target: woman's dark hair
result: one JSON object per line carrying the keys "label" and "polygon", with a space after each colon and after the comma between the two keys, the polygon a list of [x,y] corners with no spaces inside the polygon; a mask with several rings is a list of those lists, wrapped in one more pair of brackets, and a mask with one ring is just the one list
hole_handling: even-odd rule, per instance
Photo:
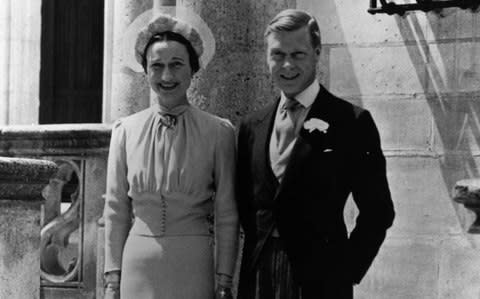
{"label": "woman's dark hair", "polygon": [[174,32],[167,31],[153,35],[147,43],[143,52],[142,59],[142,65],[146,74],[147,72],[147,51],[150,46],[154,43],[158,41],[174,41],[178,42],[182,44],[186,47],[189,57],[190,66],[192,70],[193,74],[194,74],[199,70],[200,66],[199,62],[199,58],[196,52],[191,44],[186,38],[179,34]]}

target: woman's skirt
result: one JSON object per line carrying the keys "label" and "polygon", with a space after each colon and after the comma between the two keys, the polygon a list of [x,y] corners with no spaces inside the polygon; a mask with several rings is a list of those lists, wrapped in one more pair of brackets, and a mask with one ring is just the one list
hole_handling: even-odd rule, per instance
{"label": "woman's skirt", "polygon": [[204,299],[214,298],[214,274],[213,245],[211,236],[178,236],[156,237],[137,235],[128,235],[123,254],[120,293],[122,299],[189,299],[193,298]]}

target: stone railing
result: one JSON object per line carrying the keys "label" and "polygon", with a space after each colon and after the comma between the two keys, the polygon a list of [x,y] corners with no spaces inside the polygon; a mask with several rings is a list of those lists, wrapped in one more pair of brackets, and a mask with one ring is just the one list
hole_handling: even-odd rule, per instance
{"label": "stone railing", "polygon": [[40,251],[40,230],[41,206],[43,202],[42,191],[49,182],[49,178],[57,171],[57,166],[53,162],[42,160],[11,158],[0,157],[0,280],[0,298],[22,299],[27,298],[40,298],[40,263],[39,259]]}
{"label": "stone railing", "polygon": [[45,202],[42,206],[41,213],[40,267],[37,273],[41,278],[41,297],[46,298],[96,298],[97,286],[102,287],[97,272],[97,259],[103,261],[103,244],[97,244],[98,221],[103,211],[103,194],[105,190],[107,157],[110,137],[110,127],[102,124],[79,124],[77,125],[48,125],[0,127],[0,156],[42,159],[54,162],[59,167],[43,191]]}

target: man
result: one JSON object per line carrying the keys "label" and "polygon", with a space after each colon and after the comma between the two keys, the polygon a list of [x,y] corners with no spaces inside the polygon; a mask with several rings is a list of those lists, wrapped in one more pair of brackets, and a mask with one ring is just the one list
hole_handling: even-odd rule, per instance
{"label": "man", "polygon": [[[394,218],[394,211],[386,176],[386,167],[377,129],[369,112],[336,97],[319,84],[316,78],[316,68],[320,54],[320,32],[316,20],[305,12],[298,10],[285,10],[276,16],[270,23],[265,33],[267,48],[267,61],[271,75],[281,94],[274,103],[250,115],[240,124],[238,146],[238,203],[240,220],[245,234],[244,246],[239,288],[239,299],[289,299],[300,298],[342,299],[353,298],[353,285],[360,282],[376,255]],[[343,215],[345,203],[351,193],[359,211],[355,227],[348,237]]]}

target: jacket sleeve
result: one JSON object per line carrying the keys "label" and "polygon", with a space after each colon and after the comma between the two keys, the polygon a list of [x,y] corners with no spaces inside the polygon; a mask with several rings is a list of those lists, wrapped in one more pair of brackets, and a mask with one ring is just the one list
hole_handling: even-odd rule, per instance
{"label": "jacket sleeve", "polygon": [[354,156],[353,185],[352,194],[359,211],[356,221],[356,225],[350,235],[348,257],[353,282],[359,283],[364,276],[378,252],[380,247],[384,240],[386,235],[386,230],[392,225],[394,217],[394,209],[388,184],[386,174],[386,161],[381,148],[379,133],[371,116],[368,111],[363,111],[358,117],[355,127],[355,136],[357,145]]}
{"label": "jacket sleeve", "polygon": [[129,186],[127,179],[126,151],[125,147],[126,139],[126,133],[124,128],[120,122],[116,122],[112,130],[107,169],[107,177],[105,201],[104,213],[105,227],[105,272],[116,270],[121,270],[122,254],[124,246],[131,224],[131,203],[127,194]]}
{"label": "jacket sleeve", "polygon": [[226,121],[221,124],[216,139],[215,162],[214,174],[216,191],[215,196],[215,224],[217,259],[216,274],[224,274],[232,277],[234,272],[238,250],[239,231],[238,216],[235,198],[235,158],[236,154],[235,143],[235,133],[232,125]]}

